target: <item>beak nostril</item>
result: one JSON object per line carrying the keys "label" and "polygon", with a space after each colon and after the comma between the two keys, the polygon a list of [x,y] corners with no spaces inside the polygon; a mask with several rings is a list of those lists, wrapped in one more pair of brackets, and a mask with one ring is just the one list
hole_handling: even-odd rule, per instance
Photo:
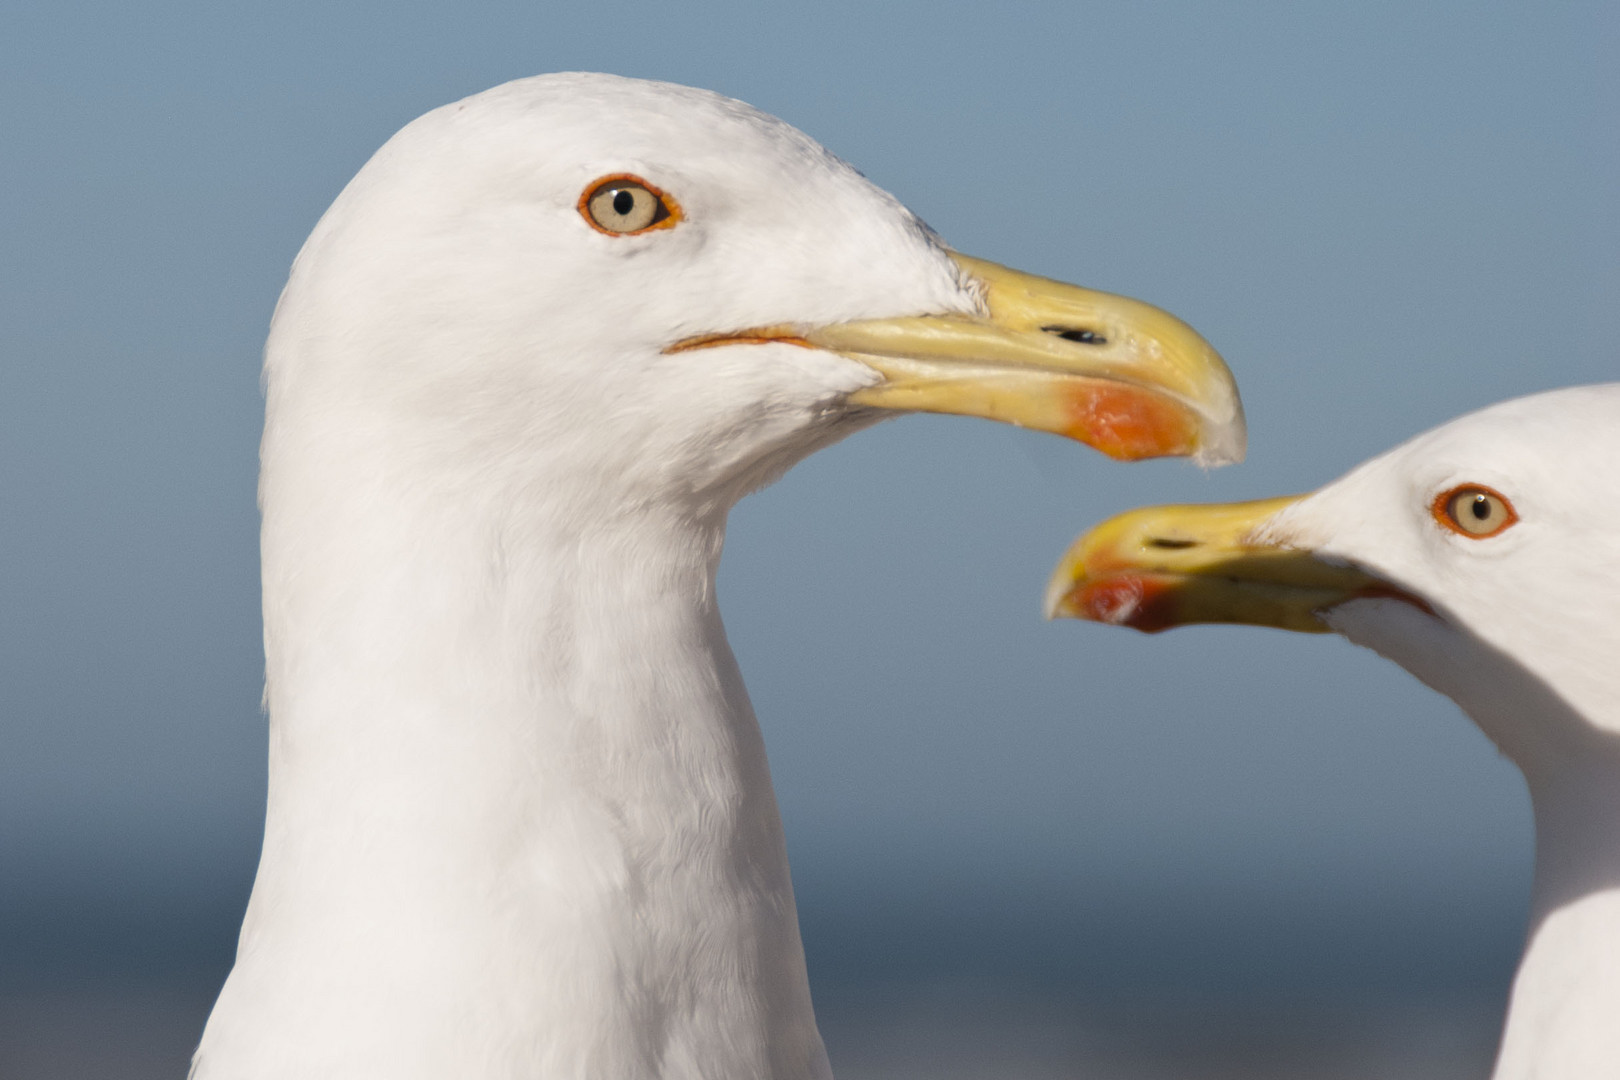
{"label": "beak nostril", "polygon": [[1042,331],[1072,342],[1091,345],[1102,345],[1107,343],[1107,338],[1102,334],[1090,329],[1069,327],[1058,325],[1042,326]]}
{"label": "beak nostril", "polygon": [[1197,546],[1197,540],[1160,537],[1152,537],[1146,541],[1145,546],[1158,549],[1175,550],[1187,549]]}

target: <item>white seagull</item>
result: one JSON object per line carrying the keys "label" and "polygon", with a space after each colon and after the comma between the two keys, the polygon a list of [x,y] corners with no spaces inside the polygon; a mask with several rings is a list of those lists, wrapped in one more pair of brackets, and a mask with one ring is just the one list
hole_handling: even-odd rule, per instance
{"label": "white seagull", "polygon": [[1620,649],[1620,383],[1552,392],[1499,404],[1421,435],[1308,496],[1229,505],[1148,508],[1115,517],[1077,541],[1053,575],[1048,612],[1155,631],[1191,623],[1230,622],[1318,632],[1332,630],[1387,657],[1455,701],[1523,772],[1533,802],[1537,848],[1528,941],[1516,975],[1494,1076],[1498,1080],[1583,1080],[1620,1075]]}
{"label": "white seagull", "polygon": [[1022,274],[953,253],[908,210],[798,131],[741,103],[698,90],[600,75],[568,74],[521,80],[428,113],[391,138],[338,197],[297,257],[268,338],[261,494],[270,787],[263,851],[236,958],[193,1061],[197,1080],[651,1078],[797,1080],[830,1075],[811,1005],[781,829],[759,732],[715,605],[715,574],[730,506],[807,455],[895,409],[975,414],[1072,435],[1122,459],[1181,453],[1216,463],[1240,456],[1244,431],[1236,391],[1218,355],[1184,324],[1147,305]]}

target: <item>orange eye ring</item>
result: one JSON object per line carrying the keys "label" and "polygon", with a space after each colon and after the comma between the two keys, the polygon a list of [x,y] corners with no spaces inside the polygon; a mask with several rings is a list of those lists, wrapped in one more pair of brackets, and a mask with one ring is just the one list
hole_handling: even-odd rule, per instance
{"label": "orange eye ring", "polygon": [[635,174],[617,173],[598,178],[586,186],[577,203],[578,212],[591,228],[602,234],[615,237],[640,235],[659,229],[673,228],[684,216],[679,204],[663,190]]}
{"label": "orange eye ring", "polygon": [[1485,485],[1469,483],[1452,488],[1437,495],[1431,505],[1431,512],[1437,522],[1452,532],[1472,540],[1482,540],[1497,536],[1520,520],[1511,503],[1504,495]]}

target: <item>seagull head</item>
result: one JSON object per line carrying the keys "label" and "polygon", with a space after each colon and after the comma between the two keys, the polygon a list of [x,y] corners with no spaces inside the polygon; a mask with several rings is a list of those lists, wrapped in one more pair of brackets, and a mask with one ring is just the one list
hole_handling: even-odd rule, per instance
{"label": "seagull head", "polygon": [[953,252],[905,207],[796,129],[730,98],[684,87],[601,75],[563,74],[520,80],[434,111],[405,127],[361,170],[321,221],[296,261],[267,346],[268,446],[322,443],[339,456],[363,442],[409,461],[413,476],[435,466],[525,477],[530,486],[568,479],[584,498],[658,499],[674,494],[721,507],[842,434],[896,410],[979,415],[1074,437],[1120,459],[1189,454],[1213,465],[1241,457],[1245,431],[1236,389],[1218,354],[1183,322],[1145,304],[1016,272]]}
{"label": "seagull head", "polygon": [[[1550,392],[1492,406],[1415,437],[1309,495],[1235,504],[1155,507],[1129,512],[1104,522],[1075,542],[1051,578],[1047,613],[1124,625],[1151,632],[1194,623],[1242,623],[1308,632],[1336,631],[1394,661],[1457,702],[1526,770],[1569,747],[1590,747],[1592,731],[1620,734],[1620,676],[1613,663],[1614,628],[1620,620],[1620,416],[1620,383]],[[1568,721],[1562,731],[1536,723]]]}

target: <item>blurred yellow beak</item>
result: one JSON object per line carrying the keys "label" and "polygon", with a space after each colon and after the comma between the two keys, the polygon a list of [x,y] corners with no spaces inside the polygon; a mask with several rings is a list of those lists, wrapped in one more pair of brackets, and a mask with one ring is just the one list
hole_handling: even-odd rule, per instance
{"label": "blurred yellow beak", "polygon": [[1319,613],[1350,599],[1382,596],[1406,600],[1433,614],[1427,603],[1353,566],[1327,561],[1310,552],[1268,541],[1262,526],[1300,496],[1233,504],[1152,507],[1128,512],[1106,521],[1077,539],[1060,562],[1047,589],[1046,611],[1049,618],[1068,617],[1128,626],[1149,633],[1196,623],[1238,623],[1314,633],[1329,632]]}
{"label": "blurred yellow beak", "polygon": [[868,320],[810,328],[778,327],[692,339],[672,347],[671,351],[743,342],[786,341],[831,350],[872,367],[884,381],[851,395],[851,404],[876,408],[978,416],[1065,435],[1121,460],[1190,455],[1209,466],[1239,461],[1245,452],[1246,430],[1236,384],[1220,356],[1198,333],[1170,314],[1145,303],[1026,274],[989,262],[952,254],[964,276],[982,294],[987,314],[926,316]]}

